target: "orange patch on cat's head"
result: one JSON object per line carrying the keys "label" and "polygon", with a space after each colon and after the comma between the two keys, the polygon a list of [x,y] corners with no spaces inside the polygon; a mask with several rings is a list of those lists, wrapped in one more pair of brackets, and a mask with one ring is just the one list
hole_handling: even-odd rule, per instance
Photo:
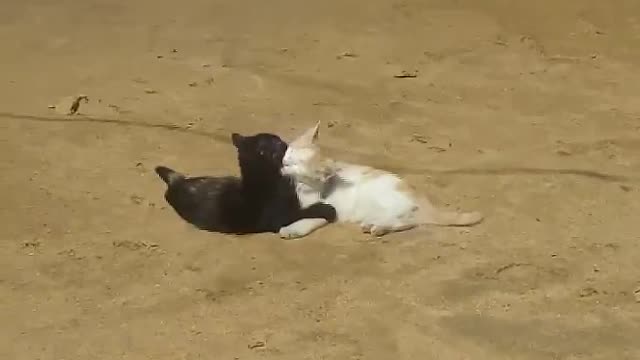
{"label": "orange patch on cat's head", "polygon": [[283,160],[283,168],[282,173],[286,175],[291,175],[299,177],[312,178],[318,180],[325,178],[333,173],[331,166],[332,161],[322,154],[317,143],[319,136],[320,120],[314,126],[308,129],[301,135],[290,143]]}

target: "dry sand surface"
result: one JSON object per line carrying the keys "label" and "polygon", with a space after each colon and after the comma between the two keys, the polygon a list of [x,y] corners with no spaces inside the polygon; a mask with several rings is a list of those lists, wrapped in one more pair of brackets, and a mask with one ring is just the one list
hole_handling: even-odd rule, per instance
{"label": "dry sand surface", "polygon": [[[2,192],[0,243],[0,358],[9,360],[216,359],[381,359],[640,359],[640,1],[547,0],[275,1],[28,0],[5,1],[0,12],[0,188]],[[190,174],[238,174],[229,133],[276,132],[288,140],[318,119],[324,121],[321,141],[334,156],[397,171],[443,206],[484,211],[487,221],[473,228],[423,228],[374,240],[350,225],[332,225],[298,241],[283,241],[273,234],[239,237],[200,232],[181,221],[163,199],[164,185],[152,170],[160,163]],[[63,105],[77,93],[90,97],[75,116],[65,116]],[[417,77],[396,78],[404,72]]]}

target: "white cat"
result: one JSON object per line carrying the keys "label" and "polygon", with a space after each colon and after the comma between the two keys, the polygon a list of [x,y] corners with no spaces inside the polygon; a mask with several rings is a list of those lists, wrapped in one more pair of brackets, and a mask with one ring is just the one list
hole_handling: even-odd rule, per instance
{"label": "white cat", "polygon": [[[406,183],[395,174],[366,166],[357,165],[336,161],[323,156],[317,144],[320,121],[297,139],[290,143],[283,159],[282,174],[291,176],[296,182],[296,189],[302,208],[319,201],[332,205],[337,211],[338,221],[355,223],[359,224],[363,232],[370,233],[375,236],[382,236],[390,232],[407,230],[423,224],[431,224],[449,226],[467,226],[482,222],[483,216],[480,212],[466,212],[460,213],[436,208],[426,198],[418,196]],[[279,233],[281,237],[289,239],[303,237],[328,223],[323,219],[302,219],[280,229]]]}

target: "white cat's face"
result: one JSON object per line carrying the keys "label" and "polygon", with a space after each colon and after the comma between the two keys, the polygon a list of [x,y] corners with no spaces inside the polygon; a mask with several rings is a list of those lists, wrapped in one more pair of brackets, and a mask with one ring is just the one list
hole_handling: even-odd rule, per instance
{"label": "white cat's face", "polygon": [[316,144],[315,143],[318,137],[318,132],[320,123],[318,122],[315,126],[308,130],[302,135],[290,143],[283,158],[281,173],[284,175],[293,176],[298,178],[308,176],[311,171],[310,166],[317,152]]}
{"label": "white cat's face", "polygon": [[289,146],[287,150],[283,159],[283,165],[281,171],[282,175],[287,175],[297,177],[305,176],[308,172],[308,165],[311,161],[314,156],[314,149],[310,148],[301,148]]}

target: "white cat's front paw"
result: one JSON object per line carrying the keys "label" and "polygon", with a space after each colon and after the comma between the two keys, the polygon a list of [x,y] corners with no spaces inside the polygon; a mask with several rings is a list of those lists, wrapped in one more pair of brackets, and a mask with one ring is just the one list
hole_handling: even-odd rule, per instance
{"label": "white cat's front paw", "polygon": [[299,238],[304,236],[306,234],[300,233],[296,227],[291,225],[280,228],[279,233],[280,238],[289,240]]}
{"label": "white cat's front paw", "polygon": [[284,239],[293,239],[300,238],[306,236],[312,232],[328,223],[326,219],[320,218],[309,218],[305,219],[302,219],[295,222],[284,227],[279,230],[280,237]]}

